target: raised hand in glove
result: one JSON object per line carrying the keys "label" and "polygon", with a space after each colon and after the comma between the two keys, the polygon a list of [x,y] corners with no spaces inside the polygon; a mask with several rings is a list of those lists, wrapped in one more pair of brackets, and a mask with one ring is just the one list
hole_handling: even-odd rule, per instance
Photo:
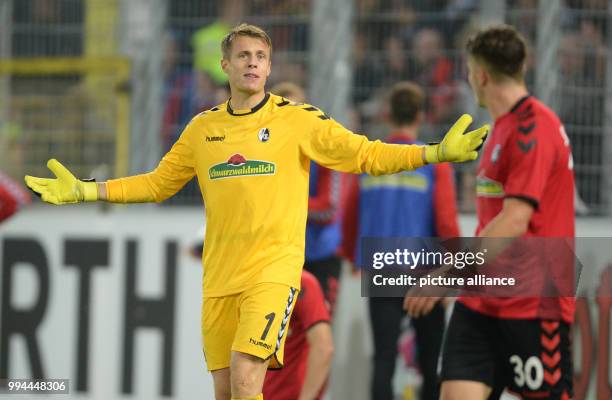
{"label": "raised hand in glove", "polygon": [[47,166],[57,178],[41,178],[25,175],[25,182],[28,187],[41,197],[43,201],[57,205],[98,200],[98,191],[97,184],[92,181],[84,181],[78,179],[56,159],[51,159],[47,162]]}
{"label": "raised hand in glove", "polygon": [[467,114],[463,114],[455,123],[446,134],[442,141],[438,144],[432,144],[425,146],[425,159],[428,163],[453,162],[462,162],[475,160],[478,156],[478,150],[482,144],[490,128],[488,123],[475,130],[465,133],[466,130],[472,121],[472,117]]}

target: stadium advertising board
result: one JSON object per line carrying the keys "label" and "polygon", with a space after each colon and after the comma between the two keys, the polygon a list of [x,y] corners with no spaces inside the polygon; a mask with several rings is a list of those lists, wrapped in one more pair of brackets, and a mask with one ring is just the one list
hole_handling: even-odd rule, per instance
{"label": "stadium advertising board", "polygon": [[176,398],[212,398],[212,380],[206,370],[200,341],[201,264],[190,255],[188,249],[196,240],[196,234],[201,228],[204,214],[199,210],[124,210],[107,214],[70,207],[51,210],[32,210],[17,216],[1,228],[0,245],[2,268],[2,324],[0,328],[0,376],[14,378],[44,377],[70,379],[70,394],[84,398],[155,398],[165,396]]}

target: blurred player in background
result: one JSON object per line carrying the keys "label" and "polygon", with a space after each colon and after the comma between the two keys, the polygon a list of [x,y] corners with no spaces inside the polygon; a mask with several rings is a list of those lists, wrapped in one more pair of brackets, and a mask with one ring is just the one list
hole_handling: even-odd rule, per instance
{"label": "blurred player in background", "polygon": [[[306,230],[305,261],[304,268],[311,273],[318,279],[330,308],[331,316],[335,310],[342,259],[339,255],[340,247],[342,240],[342,206],[345,202],[346,183],[347,179],[346,175],[311,162],[307,221]],[[294,102],[301,103],[305,101],[304,89],[290,82],[280,82],[271,89],[271,93],[275,94]]]}
{"label": "blurred player in background", "polygon": [[[486,107],[495,123],[492,135],[487,142],[479,165],[477,190],[478,236],[503,238],[536,237],[574,238],[574,183],[571,148],[563,127],[555,113],[528,93],[524,82],[526,51],[525,41],[513,27],[502,25],[479,31],[467,43],[469,81],[480,105]],[[442,400],[497,398],[505,387],[524,398],[568,399],[572,398],[572,362],[570,350],[570,325],[573,320],[575,304],[573,297],[470,297],[460,298],[455,306],[446,335],[442,361]],[[410,313],[417,316],[427,312],[436,299],[426,300],[411,298],[406,305]],[[516,270],[542,269],[545,265],[515,265]]]}
{"label": "blurred player in background", "polygon": [[267,367],[282,367],[284,344],[289,320],[299,289],[303,262],[310,160],[339,171],[356,173],[385,174],[418,168],[427,164],[448,161],[461,162],[478,158],[477,150],[488,130],[487,125],[465,134],[472,117],[464,115],[451,128],[440,144],[426,146],[383,144],[352,133],[315,107],[291,102],[265,91],[265,83],[271,71],[271,41],[264,31],[253,25],[242,24],[232,29],[222,42],[222,67],[228,77],[232,97],[227,102],[197,115],[187,126],[179,139],[153,172],[97,183],[78,180],[55,159],[47,164],[57,179],[26,177],[26,183],[47,202],[61,204],[100,200],[118,203],[159,202],[171,197],[196,175],[206,207],[206,231],[203,262],[202,336],[207,367],[212,373],[217,399],[263,399],[262,389]]}
{"label": "blurred player in background", "polygon": [[330,316],[323,292],[316,278],[307,271],[302,271],[300,292],[289,325],[285,347],[285,366],[279,370],[268,370],[264,383],[263,392],[266,398],[274,400],[300,400],[321,399],[331,366],[333,350],[333,340],[330,322]]}
{"label": "blurred player in background", "polygon": [[[360,239],[366,237],[439,237],[453,238],[459,236],[456,200],[452,168],[447,162],[424,167],[414,171],[381,177],[362,175],[356,178],[350,188],[344,225],[346,252],[360,268]],[[395,370],[401,323],[406,314],[403,308],[403,298],[385,297],[372,297],[368,300],[374,344],[374,362],[371,386],[371,399],[393,400],[392,381]],[[427,316],[412,320],[416,333],[418,360],[423,379],[420,399],[437,400],[439,396],[439,385],[437,377],[437,365],[444,329],[444,307],[439,302]],[[425,118],[424,111],[424,93],[418,85],[410,82],[400,82],[393,87],[389,100],[389,119],[393,131],[387,139],[387,143],[406,144],[420,144],[417,139],[420,127]]]}
{"label": "blurred player in background", "polygon": [[0,172],[0,223],[6,220],[17,212],[21,208],[31,203],[31,199],[29,193],[19,184],[8,176]]}

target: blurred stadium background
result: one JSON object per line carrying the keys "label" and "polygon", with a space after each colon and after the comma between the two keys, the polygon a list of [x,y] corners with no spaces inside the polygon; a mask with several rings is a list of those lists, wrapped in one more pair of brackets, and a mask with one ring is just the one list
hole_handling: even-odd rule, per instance
{"label": "blurred stadium background", "polygon": [[[270,32],[274,46],[274,66],[270,84],[288,79],[307,88],[310,101],[359,132],[382,138],[385,133],[381,118],[380,101],[391,83],[404,79],[414,80],[426,88],[428,116],[424,139],[436,139],[461,112],[478,113],[467,85],[462,46],[467,34],[476,27],[496,20],[515,24],[531,42],[529,85],[532,92],[553,106],[563,120],[573,145],[579,193],[589,213],[601,215],[612,212],[611,178],[612,140],[603,128],[610,125],[610,76],[608,36],[609,2],[604,0],[495,0],[489,1],[467,0],[337,0],[333,2],[297,0],[216,1],[194,0],[18,0],[2,0],[0,12],[0,169],[15,177],[44,172],[44,162],[51,153],[84,176],[98,173],[100,178],[139,172],[152,167],[193,115],[222,101],[226,95],[226,82],[218,66],[218,42],[230,26],[241,20],[259,24]],[[462,209],[473,210],[472,167],[467,166],[458,172]],[[199,204],[200,197],[192,183],[170,204]]]}
{"label": "blurred stadium background", "polygon": [[[579,225],[586,236],[610,236],[612,229],[612,65],[610,61],[612,0],[225,0],[0,0],[0,170],[20,181],[25,174],[47,176],[46,160],[55,156],[81,177],[93,176],[100,180],[152,170],[192,116],[227,99],[226,79],[219,71],[219,42],[230,27],[242,21],[258,24],[270,33],[274,47],[271,84],[288,80],[306,87],[309,101],[351,128],[377,139],[387,135],[382,104],[388,87],[399,80],[413,80],[424,86],[427,96],[427,122],[422,138],[426,141],[438,140],[452,121],[467,111],[482,123],[489,117],[477,107],[466,80],[463,42],[474,28],[501,21],[516,25],[530,43],[528,83],[531,92],[553,107],[561,117],[573,145],[580,214],[592,217],[580,219]],[[75,263],[65,238],[78,238],[86,233],[108,239],[106,265],[120,264],[110,274],[123,282],[124,264],[134,267],[131,237],[145,249],[140,265],[158,265],[162,257],[175,258],[174,268],[187,262],[189,271],[178,280],[177,302],[190,310],[180,310],[170,316],[181,321],[173,332],[162,330],[164,341],[176,334],[175,343],[194,343],[170,355],[185,377],[207,380],[199,350],[199,290],[197,264],[186,252],[203,220],[198,186],[192,181],[177,196],[160,206],[138,207],[85,207],[80,210],[52,209],[38,203],[0,228],[3,244],[3,318],[0,375],[29,376],[33,364],[31,341],[15,344],[6,337],[18,315],[7,312],[13,296],[27,308],[29,299],[38,297],[27,273],[10,275],[8,265],[16,235],[35,238],[49,257],[49,270],[68,276],[62,265]],[[122,361],[122,372],[115,372],[129,339],[112,338],[115,347],[101,363],[81,358],[90,346],[105,346],[104,338],[94,337],[91,344],[69,334],[80,350],[76,351],[72,342],[64,345],[66,355],[56,354],[45,370],[48,377],[71,377],[75,395],[84,398],[154,398],[164,394],[179,398],[210,398],[210,381],[184,388],[193,381],[156,377],[165,376],[157,354],[140,356],[156,365],[153,370],[133,368],[140,384],[135,390],[126,376],[134,361]],[[329,399],[365,399],[367,391],[368,334],[354,308],[343,313],[338,311],[336,338],[348,339],[338,345]],[[131,317],[141,318],[141,326],[157,326],[147,319],[147,305],[132,312],[127,307],[130,297],[109,278],[92,284],[93,322],[104,332],[105,318],[125,311],[107,335],[118,337]],[[65,323],[80,325],[89,312],[67,317],[57,310],[58,303],[76,313],[76,295],[68,299],[54,293],[73,290],[83,296],[75,276],[56,281],[47,277],[39,278],[56,290],[50,296],[57,322],[40,321],[49,333],[40,340],[52,348]],[[471,233],[475,200],[473,165],[462,165],[456,171],[464,234]],[[583,398],[612,398],[607,367],[602,378],[587,374]],[[143,293],[159,293],[167,283],[165,266],[154,267]],[[359,296],[359,283],[347,275],[342,295],[345,300]],[[596,250],[592,259],[602,271],[612,260]],[[189,375],[181,354],[186,354],[197,368]],[[351,376],[362,377],[361,382],[348,385]],[[188,336],[181,330],[188,326],[194,329]],[[607,364],[610,344],[603,348]],[[164,347],[151,338],[152,348]],[[9,348],[15,353],[11,361],[6,354]],[[105,388],[105,378],[115,386]],[[118,296],[109,303],[108,293]],[[584,355],[576,359],[584,367]],[[400,388],[409,399],[412,392]]]}

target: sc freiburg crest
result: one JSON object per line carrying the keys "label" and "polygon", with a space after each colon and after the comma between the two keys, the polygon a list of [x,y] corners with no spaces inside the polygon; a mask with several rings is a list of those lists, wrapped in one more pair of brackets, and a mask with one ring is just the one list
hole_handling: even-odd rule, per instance
{"label": "sc freiburg crest", "polygon": [[266,142],[269,140],[270,136],[270,130],[267,128],[261,128],[258,133],[258,137],[261,142]]}

